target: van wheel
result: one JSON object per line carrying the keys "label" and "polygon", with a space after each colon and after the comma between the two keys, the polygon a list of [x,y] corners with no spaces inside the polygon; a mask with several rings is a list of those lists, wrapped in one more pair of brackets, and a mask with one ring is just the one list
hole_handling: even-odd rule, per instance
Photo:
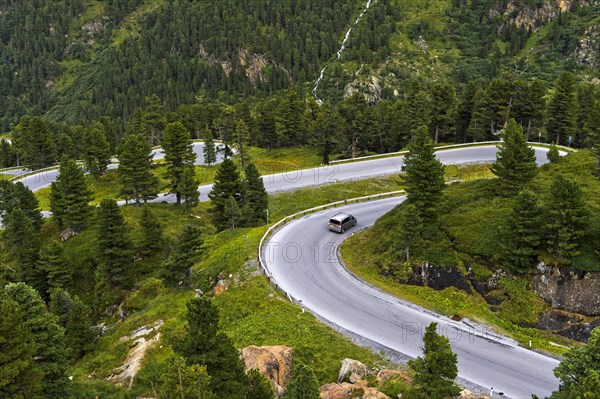
{"label": "van wheel", "polygon": [[357,221],[355,219],[353,226],[356,226],[357,225]]}
{"label": "van wheel", "polygon": [[340,234],[341,233],[342,235],[345,231],[344,228],[341,228]]}

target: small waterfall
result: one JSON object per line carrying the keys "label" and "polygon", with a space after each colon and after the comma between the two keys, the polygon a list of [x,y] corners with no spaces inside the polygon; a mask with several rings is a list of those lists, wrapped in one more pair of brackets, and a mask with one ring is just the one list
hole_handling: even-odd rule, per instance
{"label": "small waterfall", "polygon": [[[335,61],[339,60],[342,54],[346,47],[346,44],[348,40],[352,30],[357,23],[359,22],[370,7],[373,0],[368,0],[364,9],[359,15],[355,21],[350,27],[346,33],[343,41],[340,48],[336,54],[337,56]],[[321,70],[318,78],[315,83],[312,93],[318,103],[322,104],[321,99],[317,96],[318,87],[320,83],[324,76],[325,71],[330,64],[326,64]]]}

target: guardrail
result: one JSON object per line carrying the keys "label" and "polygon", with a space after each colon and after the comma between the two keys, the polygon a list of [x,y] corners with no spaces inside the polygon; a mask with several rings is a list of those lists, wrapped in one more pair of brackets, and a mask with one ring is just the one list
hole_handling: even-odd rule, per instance
{"label": "guardrail", "polygon": [[339,201],[311,208],[286,216],[273,225],[268,229],[260,240],[257,252],[259,263],[265,274],[269,279],[271,284],[274,284],[276,288],[285,293],[291,303],[301,304],[301,301],[297,301],[288,293],[283,290],[276,282],[262,258],[262,247],[265,242],[277,229],[290,221],[302,216],[324,210],[354,203],[366,202],[368,201],[399,196],[407,193],[403,190],[396,191],[371,195],[353,198]]}
{"label": "guardrail", "polygon": [[[346,163],[371,159],[384,158],[398,156],[408,154],[409,150],[402,150],[402,151],[380,154],[359,157],[347,159],[334,160],[330,161],[330,164]],[[435,151],[458,148],[463,148],[484,146],[503,143],[503,141],[483,141],[483,142],[455,144],[442,146],[434,147]],[[551,144],[532,142],[528,142],[529,146],[549,148]],[[555,146],[560,150],[568,152],[573,152],[577,151],[576,149],[559,145]]]}

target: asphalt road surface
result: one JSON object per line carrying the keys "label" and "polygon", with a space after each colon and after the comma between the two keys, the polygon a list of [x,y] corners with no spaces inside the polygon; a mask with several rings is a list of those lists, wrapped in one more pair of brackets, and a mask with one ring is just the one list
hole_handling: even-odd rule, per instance
{"label": "asphalt road surface", "polygon": [[[533,393],[543,398],[559,387],[552,371],[558,364],[557,360],[518,346],[515,342],[492,333],[481,326],[463,321],[457,322],[398,299],[366,284],[351,275],[338,260],[337,249],[342,241],[354,232],[372,225],[376,220],[401,202],[405,198],[393,198],[346,206],[310,215],[289,223],[276,232],[263,247],[263,260],[276,283],[302,305],[324,319],[353,333],[413,358],[422,355],[422,337],[425,327],[435,320],[439,325],[439,332],[448,337],[457,356],[460,382],[489,394],[492,387],[495,393],[503,392],[505,396],[512,398],[530,398]],[[357,218],[359,224],[342,235],[327,230],[327,220],[338,211],[348,211]]]}

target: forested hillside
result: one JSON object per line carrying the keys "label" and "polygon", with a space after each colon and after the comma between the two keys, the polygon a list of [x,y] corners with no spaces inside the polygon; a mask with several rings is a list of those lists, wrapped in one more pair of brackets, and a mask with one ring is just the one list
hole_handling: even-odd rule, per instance
{"label": "forested hillside", "polygon": [[[364,6],[363,1],[347,2],[332,0],[255,2],[251,1],[65,0],[55,1],[25,0],[3,2],[0,6],[0,38],[2,45],[0,68],[0,131],[6,131],[24,115],[48,115],[50,119],[79,123],[110,116],[121,128],[148,96],[155,94],[162,100],[167,111],[174,111],[179,105],[220,101],[232,103],[248,97],[266,97],[294,85],[303,96],[309,92],[322,67],[332,61],[346,31]],[[527,78],[538,77],[548,88],[564,69],[577,73],[585,82],[597,77],[599,62],[598,3],[588,0],[558,1],[439,0],[424,2],[380,0],[375,2],[353,31],[340,61],[327,68],[319,93],[324,100],[336,102],[355,91],[365,92],[370,101],[404,98],[414,80],[421,79],[427,84],[442,81],[462,90],[467,83],[477,81],[483,86],[505,70]]]}

